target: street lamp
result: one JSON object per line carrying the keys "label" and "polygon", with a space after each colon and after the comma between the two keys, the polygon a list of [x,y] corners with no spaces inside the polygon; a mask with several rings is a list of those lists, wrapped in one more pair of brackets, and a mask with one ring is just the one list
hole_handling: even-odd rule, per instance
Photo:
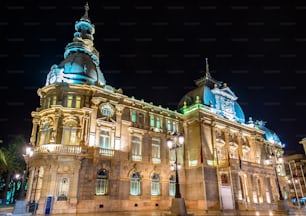
{"label": "street lamp", "polygon": [[23,173],[21,184],[20,193],[18,199],[15,204],[13,212],[14,216],[15,214],[19,214],[26,215],[26,202],[24,194],[25,180],[26,176],[27,178],[28,166],[28,162],[29,158],[33,155],[33,149],[31,144],[29,143],[30,144],[26,144],[25,154],[23,154],[24,159],[26,163],[26,169]]}
{"label": "street lamp", "polygon": [[[171,214],[169,215],[174,216],[191,216],[194,214],[187,214],[184,198],[182,198],[180,191],[179,179],[178,170],[180,165],[178,163],[178,154],[177,152],[178,148],[182,147],[184,143],[184,137],[182,134],[178,134],[174,133],[172,137],[168,139],[167,140],[167,144],[170,150],[174,150],[175,152],[175,174],[176,178],[175,189],[175,197],[173,200],[172,198]],[[168,215],[170,214],[166,214],[164,215]]]}
{"label": "street lamp", "polygon": [[179,167],[177,157],[177,149],[183,146],[184,142],[184,136],[182,134],[178,135],[174,134],[174,135],[173,139],[169,138],[167,141],[167,144],[170,150],[175,150],[175,167],[176,183],[175,198],[181,198],[180,188],[179,183],[178,169]]}

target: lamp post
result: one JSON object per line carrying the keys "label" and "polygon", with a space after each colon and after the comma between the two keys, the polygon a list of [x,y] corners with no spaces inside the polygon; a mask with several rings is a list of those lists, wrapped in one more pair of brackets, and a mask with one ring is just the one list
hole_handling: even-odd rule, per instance
{"label": "lamp post", "polygon": [[170,150],[175,150],[175,175],[176,177],[175,198],[181,198],[180,188],[179,184],[178,167],[177,153],[177,149],[183,146],[184,142],[184,136],[182,134],[178,135],[175,134],[174,138],[172,139],[169,138],[167,141],[167,144]]}
{"label": "lamp post", "polygon": [[16,214],[28,215],[26,213],[26,202],[24,194],[25,180],[26,176],[27,178],[28,166],[28,162],[29,158],[33,155],[33,149],[31,144],[27,144],[26,146],[25,153],[23,156],[26,163],[26,169],[23,173],[21,184],[21,187],[18,199],[15,204],[13,212],[14,216]]}
{"label": "lamp post", "polygon": [[193,215],[191,214],[187,214],[184,198],[182,198],[180,191],[179,177],[178,172],[179,165],[178,164],[178,154],[177,151],[179,150],[177,149],[182,147],[184,143],[184,136],[181,134],[176,134],[175,132],[171,138],[167,139],[167,144],[170,150],[174,150],[175,152],[175,174],[176,178],[175,189],[175,196],[173,200],[172,198],[171,214],[169,215],[178,216],[182,216]]}

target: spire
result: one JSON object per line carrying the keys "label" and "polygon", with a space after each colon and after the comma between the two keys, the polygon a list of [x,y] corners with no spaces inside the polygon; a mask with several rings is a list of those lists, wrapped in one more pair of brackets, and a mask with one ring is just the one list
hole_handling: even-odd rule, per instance
{"label": "spire", "polygon": [[81,19],[82,21],[86,21],[90,22],[90,20],[88,14],[89,8],[90,10],[89,5],[87,1],[84,7],[84,11],[85,10],[84,14]]}
{"label": "spire", "polygon": [[75,22],[75,31],[74,36],[72,42],[67,44],[64,54],[64,60],[58,65],[53,66],[50,71],[48,75],[46,85],[65,82],[65,83],[82,84],[86,84],[102,86],[106,84],[103,74],[99,66],[100,62],[99,57],[99,52],[95,49],[94,44],[94,40],[95,26],[91,22],[88,16],[89,6],[87,2],[84,7],[84,14],[79,20]]}
{"label": "spire", "polygon": [[208,58],[206,56],[205,60],[206,66],[206,76],[209,72],[209,69]]}
{"label": "spire", "polygon": [[205,75],[205,79],[206,79],[209,80],[207,79],[211,80],[212,78],[210,73],[209,70],[208,58],[206,56],[205,60],[206,68]]}

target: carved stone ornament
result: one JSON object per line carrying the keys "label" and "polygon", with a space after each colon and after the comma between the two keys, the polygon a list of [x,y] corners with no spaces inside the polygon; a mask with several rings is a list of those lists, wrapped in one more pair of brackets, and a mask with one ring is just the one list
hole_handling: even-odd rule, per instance
{"label": "carved stone ornament", "polygon": [[101,111],[102,116],[111,117],[115,114],[115,107],[109,103],[102,103],[99,107],[100,113]]}

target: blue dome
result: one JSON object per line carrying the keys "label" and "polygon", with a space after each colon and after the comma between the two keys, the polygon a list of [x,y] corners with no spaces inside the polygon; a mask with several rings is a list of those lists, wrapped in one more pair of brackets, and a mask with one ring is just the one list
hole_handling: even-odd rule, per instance
{"label": "blue dome", "polygon": [[209,105],[210,106],[215,107],[216,103],[215,97],[213,93],[211,91],[209,87],[205,86],[204,87],[203,102],[205,105]]}
{"label": "blue dome", "polygon": [[87,2],[85,6],[85,14],[81,17],[80,21],[77,21],[75,25],[75,31],[73,41],[66,46],[64,56],[64,60],[58,65],[53,65],[50,71],[47,76],[46,85],[50,85],[56,83],[86,84],[91,85],[104,86],[106,83],[102,72],[99,66],[99,52],[95,49],[93,41],[93,34],[95,33],[95,29],[88,16],[89,7]]}
{"label": "blue dome", "polygon": [[234,107],[237,119],[237,121],[241,123],[245,123],[245,116],[243,111],[240,105],[236,102],[235,101]]}
{"label": "blue dome", "polygon": [[273,131],[269,129],[265,126],[265,122],[261,121],[257,121],[255,124],[257,125],[259,129],[263,130],[265,132],[264,136],[265,140],[271,143],[275,144],[282,145],[282,144],[277,134]]}
{"label": "blue dome", "polygon": [[239,123],[245,123],[245,117],[244,113],[242,109],[236,100],[237,98],[230,88],[225,85],[221,88],[216,86],[212,89],[207,85],[204,84],[193,90],[189,92],[181,99],[179,104],[179,108],[183,107],[184,105],[191,106],[199,101],[197,98],[201,99],[201,103],[212,108],[215,113],[223,117]]}

